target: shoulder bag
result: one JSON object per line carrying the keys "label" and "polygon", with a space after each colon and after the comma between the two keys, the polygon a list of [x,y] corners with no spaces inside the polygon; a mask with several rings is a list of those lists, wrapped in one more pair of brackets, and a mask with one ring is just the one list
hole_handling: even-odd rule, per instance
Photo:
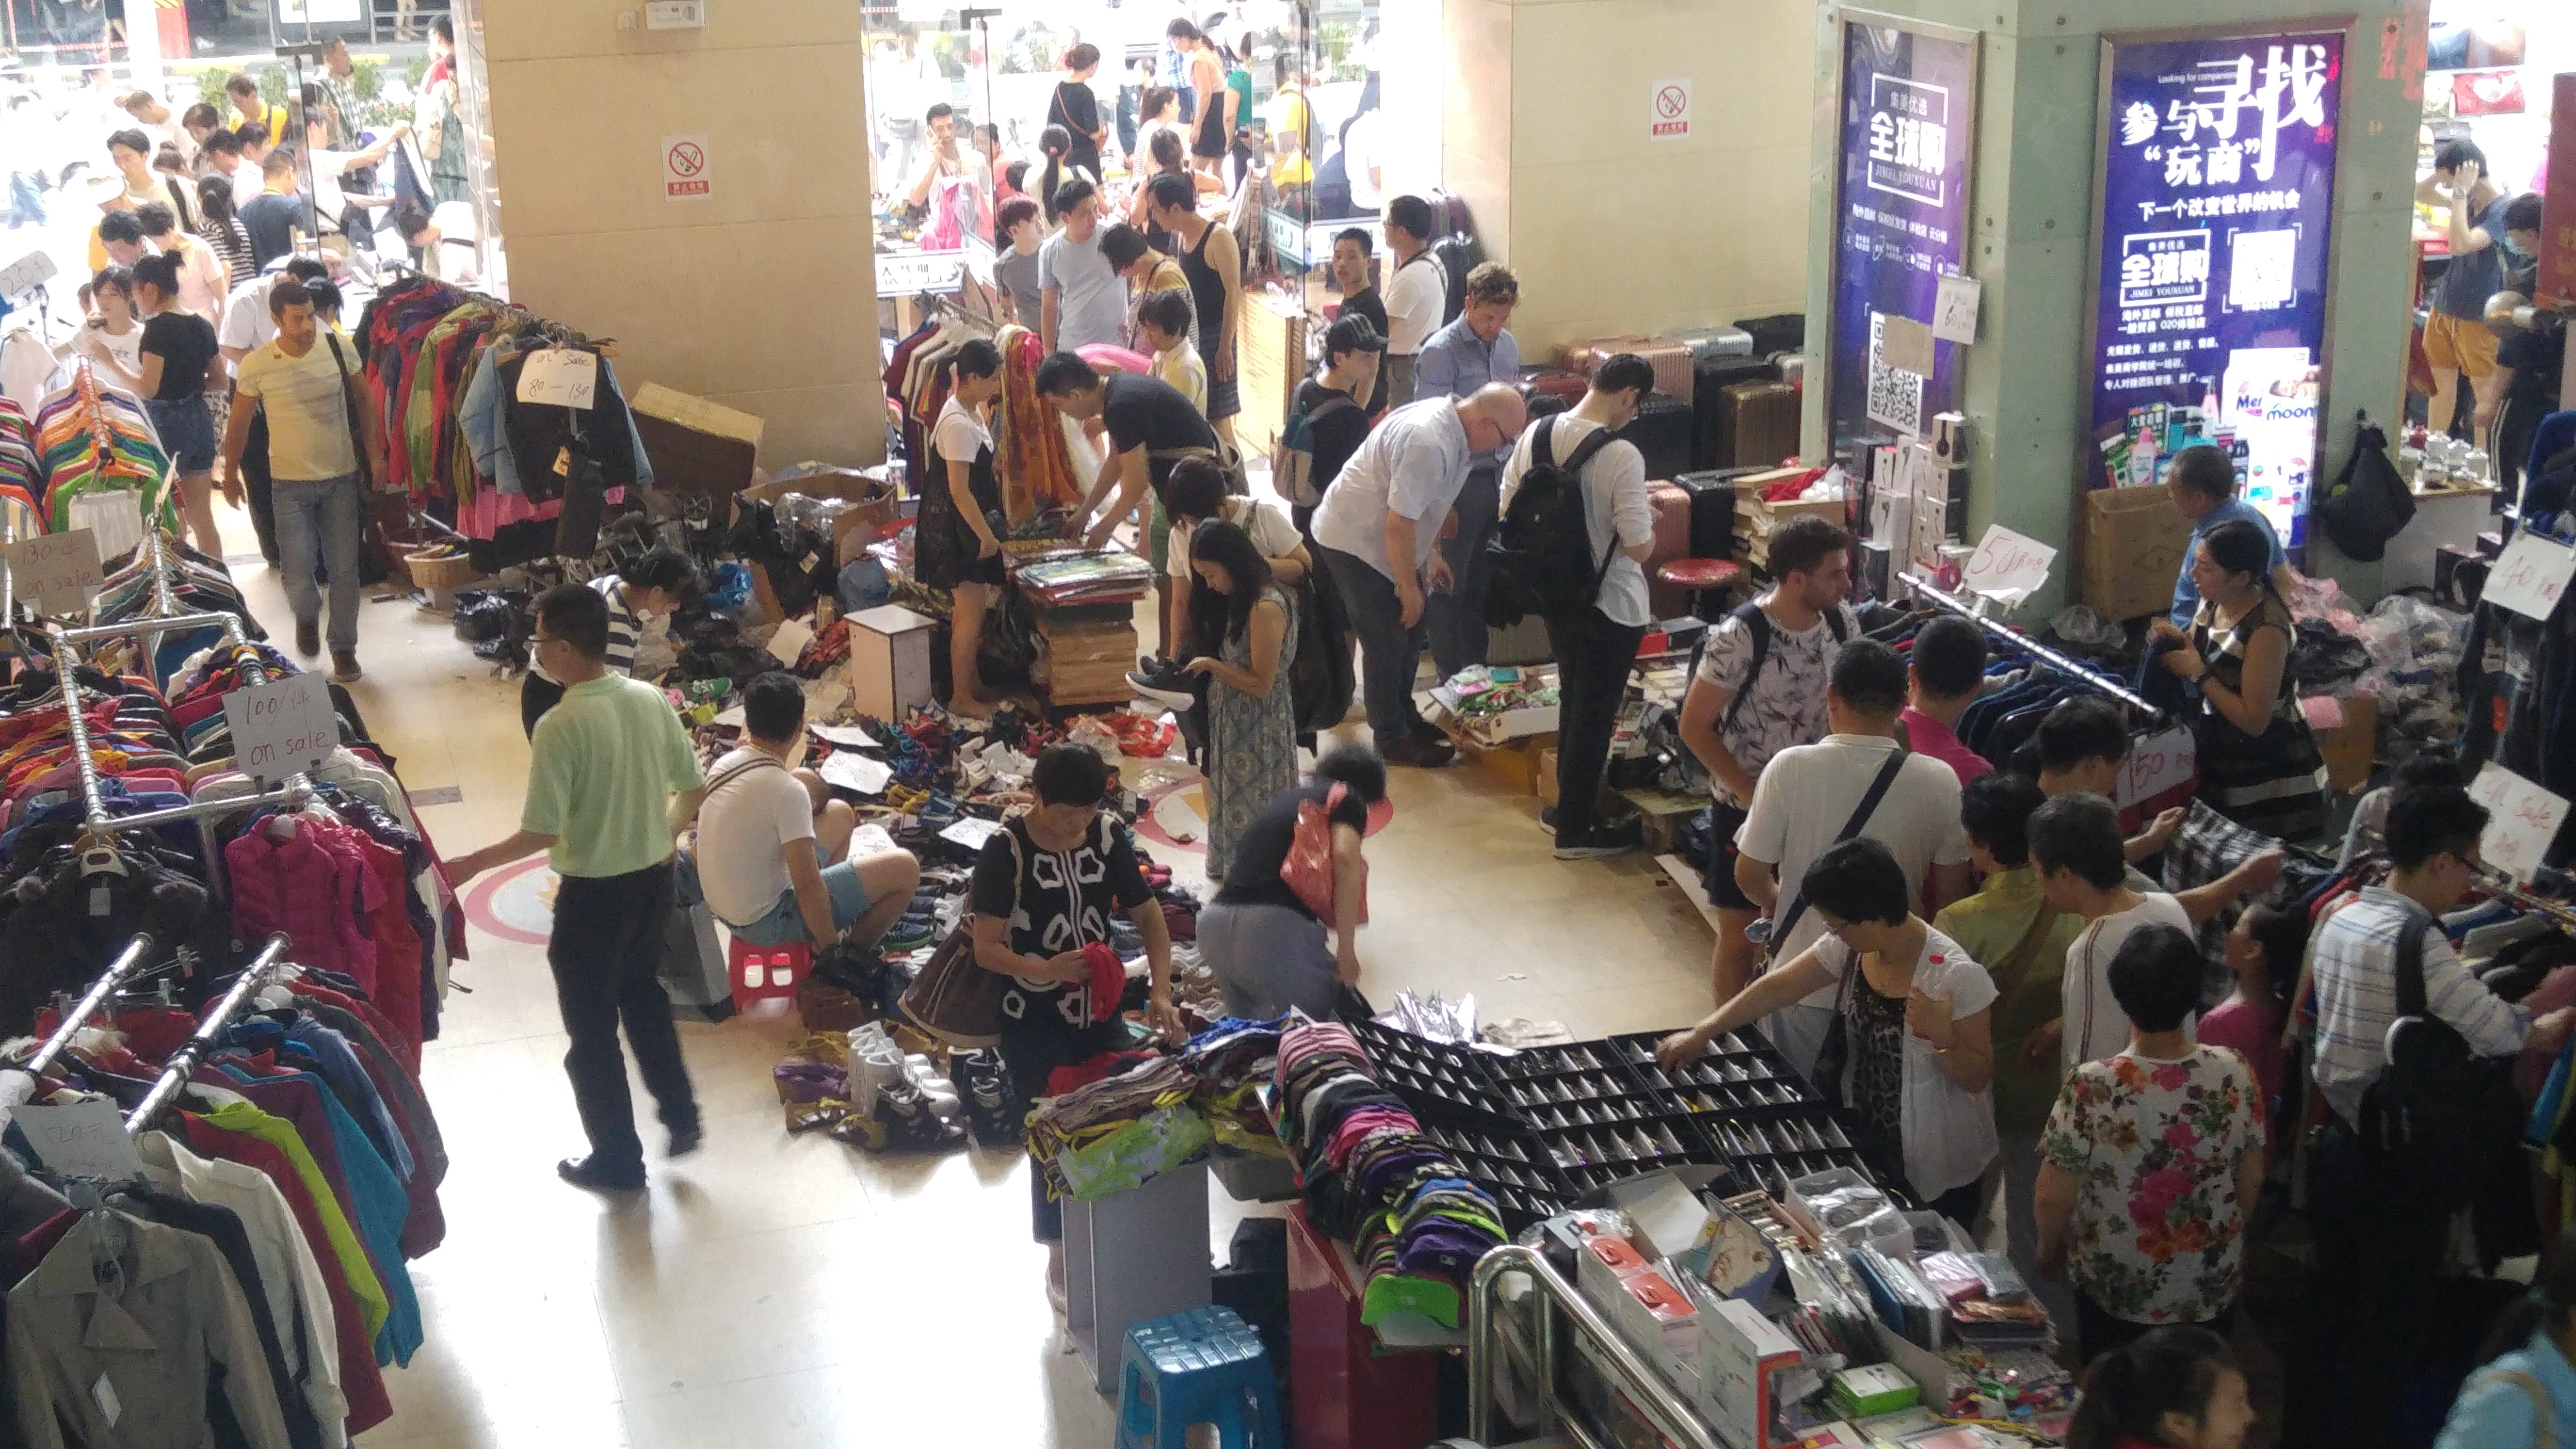
{"label": "shoulder bag", "polygon": [[[1331,813],[1346,796],[1347,786],[1337,781],[1323,801],[1302,800],[1291,844],[1279,870],[1282,879],[1316,918],[1329,926],[1334,921],[1335,893]],[[1359,923],[1367,923],[1365,865],[1363,861]]]}
{"label": "shoulder bag", "polygon": [[[1844,972],[1832,1018],[1818,1052],[1813,1079],[1830,1104],[1841,1102],[1841,1079],[1849,1058],[1850,1049],[1845,1010],[1851,976],[1860,969],[1856,953]],[[1833,842],[1839,845],[1862,832],[1909,754],[1901,748],[1892,751],[1865,795]],[[1773,961],[1806,910],[1807,903],[1802,889],[1792,897],[1790,907],[1775,923],[1766,947]]]}
{"label": "shoulder bag", "polygon": [[[986,969],[976,961],[973,932],[976,916],[970,910],[939,943],[911,985],[902,994],[899,1004],[902,1015],[922,1030],[954,1048],[971,1049],[995,1046],[999,1042],[1003,1021],[1001,1003],[1007,984],[1002,973]],[[1011,843],[1015,897],[1025,868],[1018,836],[1007,825],[1000,834]]]}
{"label": "shoulder bag", "polygon": [[337,338],[326,324],[321,326],[321,338],[329,346],[339,373],[345,420],[355,459],[355,472],[362,492],[373,492],[381,481],[374,476],[361,419],[362,413],[357,397],[354,377],[347,367],[347,358]]}

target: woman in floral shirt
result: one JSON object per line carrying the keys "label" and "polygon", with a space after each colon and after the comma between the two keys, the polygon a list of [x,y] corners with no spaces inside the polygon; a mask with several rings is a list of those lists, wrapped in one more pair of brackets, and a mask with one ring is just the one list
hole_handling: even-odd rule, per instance
{"label": "woman in floral shirt", "polygon": [[2108,969],[2111,990],[2132,1023],[2129,1046],[2108,1059],[2085,1063],[2071,1073],[2043,1134],[2035,1196],[2041,1272],[2064,1271],[2077,1292],[2079,1344],[2086,1361],[2134,1340],[2155,1325],[2206,1325],[2224,1336],[2240,1286],[2241,1238],[2262,1177],[2264,1137],[2260,1089],[2250,1065],[2234,1050],[2194,1045],[2187,1022],[2198,1005],[2203,962],[2191,937],[2171,926],[2149,926],[2123,943]]}

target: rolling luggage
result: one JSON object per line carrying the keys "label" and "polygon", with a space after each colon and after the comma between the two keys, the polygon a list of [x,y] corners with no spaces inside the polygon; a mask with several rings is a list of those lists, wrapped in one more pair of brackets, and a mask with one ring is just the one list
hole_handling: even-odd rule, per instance
{"label": "rolling luggage", "polygon": [[1799,390],[1785,383],[1759,381],[1738,383],[1724,388],[1720,394],[1721,425],[1729,455],[1720,460],[1720,467],[1772,467],[1797,454],[1799,439]]}
{"label": "rolling luggage", "polygon": [[1779,368],[1765,357],[1725,356],[1698,359],[1694,368],[1693,400],[1695,417],[1695,432],[1691,463],[1696,470],[1737,467],[1722,395],[1725,389],[1736,384],[1779,380]]}
{"label": "rolling luggage", "polygon": [[1694,437],[1694,423],[1692,405],[1682,398],[1659,391],[1646,396],[1637,416],[1621,434],[1637,446],[1644,457],[1648,480],[1670,480],[1691,468]]}

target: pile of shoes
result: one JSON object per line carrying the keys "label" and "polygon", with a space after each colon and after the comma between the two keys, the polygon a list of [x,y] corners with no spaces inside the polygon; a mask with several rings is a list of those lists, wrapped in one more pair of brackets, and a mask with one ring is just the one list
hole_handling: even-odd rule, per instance
{"label": "pile of shoes", "polygon": [[1015,1106],[1019,1100],[1007,1068],[999,1053],[988,1048],[954,1054],[950,1063],[952,1078],[962,1093],[967,1122],[976,1144],[984,1147],[1017,1149],[1022,1145],[1024,1124]]}
{"label": "pile of shoes", "polygon": [[818,1032],[801,1039],[773,1069],[773,1078],[790,1132],[822,1129],[835,1138],[874,1152],[944,1150],[964,1145],[966,1110],[958,1091],[923,1054],[905,1054],[879,1023],[870,1022],[846,1032]]}

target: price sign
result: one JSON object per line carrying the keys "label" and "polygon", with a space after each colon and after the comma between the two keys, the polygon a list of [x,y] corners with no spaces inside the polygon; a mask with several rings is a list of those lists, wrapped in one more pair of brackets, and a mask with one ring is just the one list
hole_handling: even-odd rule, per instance
{"label": "price sign", "polygon": [[2486,764],[2470,788],[2470,795],[2490,811],[2491,818],[2480,843],[2485,863],[2526,882],[2540,866],[2567,813],[2570,802],[2492,763]]}
{"label": "price sign", "polygon": [[289,676],[271,683],[229,693],[223,701],[236,753],[237,767],[267,786],[313,770],[339,746],[339,727],[324,677],[309,673]]}
{"label": "price sign", "polygon": [[14,297],[43,283],[57,274],[58,268],[47,251],[38,248],[0,270],[0,298]]}
{"label": "price sign", "polygon": [[827,757],[819,764],[818,773],[827,784],[848,788],[860,794],[871,796],[881,793],[892,779],[892,768],[884,762],[853,753],[839,753]]}
{"label": "price sign", "polygon": [[1882,336],[1882,359],[1886,367],[1924,377],[1931,376],[1935,367],[1934,332],[1926,324],[1908,317],[1890,315],[1885,318]]}
{"label": "price sign", "polygon": [[2571,577],[2576,571],[2576,551],[2523,530],[2507,545],[2494,568],[2481,598],[2531,618],[2545,621],[2551,617]]}
{"label": "price sign", "polygon": [[962,250],[881,254],[874,258],[878,296],[886,297],[928,293],[944,295],[960,290],[964,259]]}
{"label": "price sign", "polygon": [[16,597],[33,600],[40,614],[65,615],[85,610],[103,582],[101,560],[94,533],[86,528],[22,539],[8,546],[6,551]]}
{"label": "price sign", "polygon": [[1963,345],[1974,344],[1981,298],[1981,282],[1964,274],[1948,273],[1939,278],[1931,331],[1935,339]]}
{"label": "price sign", "polygon": [[2135,745],[2118,784],[2116,803],[2124,808],[2149,800],[2196,779],[2196,749],[2193,735],[2186,729],[2178,727]]}
{"label": "price sign", "polygon": [[1998,596],[2008,604],[2017,604],[2045,584],[2056,550],[1996,524],[1989,526],[1963,572],[1962,586],[1973,593]]}
{"label": "price sign", "polygon": [[595,353],[580,348],[546,348],[527,356],[516,390],[517,401],[588,410],[594,403],[599,359]]}
{"label": "price sign", "polygon": [[101,1100],[60,1106],[24,1105],[10,1111],[46,1167],[65,1176],[115,1180],[140,1178],[144,1168],[114,1103]]}

